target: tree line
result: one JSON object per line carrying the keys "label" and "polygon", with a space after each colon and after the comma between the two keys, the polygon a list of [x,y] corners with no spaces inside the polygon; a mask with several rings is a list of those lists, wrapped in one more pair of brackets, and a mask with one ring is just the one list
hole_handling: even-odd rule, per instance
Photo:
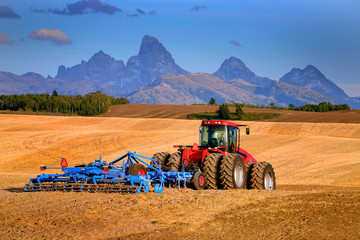
{"label": "tree line", "polygon": [[111,105],[122,104],[128,104],[129,102],[125,97],[116,98],[106,95],[99,91],[89,93],[84,96],[78,95],[74,96],[60,95],[54,90],[51,96],[47,93],[40,94],[12,95],[0,95],[0,110],[11,110],[15,111],[20,110],[38,112],[46,112],[72,115],[91,116],[101,114],[107,112]]}
{"label": "tree line", "polygon": [[[350,107],[346,104],[340,104],[334,105],[329,102],[322,102],[318,104],[307,104],[302,106],[296,107],[292,103],[291,105],[290,103],[288,107],[281,107],[277,106],[273,103],[269,103],[271,104],[266,106],[265,105],[261,105],[238,103],[232,101],[232,103],[223,103],[220,107],[221,109],[221,106],[226,105],[229,107],[236,107],[238,113],[238,108],[248,107],[251,108],[264,108],[268,109],[285,110],[305,111],[318,112],[325,112],[343,110],[350,110]],[[219,105],[215,103],[217,101],[213,98],[212,97],[207,105]]]}

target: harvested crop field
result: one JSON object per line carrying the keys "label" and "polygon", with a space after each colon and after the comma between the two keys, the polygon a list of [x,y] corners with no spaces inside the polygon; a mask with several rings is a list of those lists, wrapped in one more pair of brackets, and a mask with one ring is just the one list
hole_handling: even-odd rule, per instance
{"label": "harvested crop field", "polygon": [[[182,119],[186,119],[189,114],[205,112],[216,112],[219,108],[218,106],[200,105],[166,105],[144,104],[127,104],[125,105],[116,105],[112,106],[109,112],[100,116],[103,117],[112,117],[135,118],[159,118]],[[272,113],[281,114],[280,118],[271,119],[266,121],[277,122],[300,122],[323,123],[360,123],[360,110],[349,110],[329,112],[320,113],[316,112],[292,111],[288,110],[281,110],[257,108],[251,108],[243,107],[244,112],[263,113]],[[235,107],[230,107],[230,111],[235,112]]]}
{"label": "harvested crop field", "polygon": [[57,117],[51,116],[0,115],[0,223],[0,235],[2,239],[167,239],[348,239],[360,239],[360,124],[346,123],[266,122],[245,122],[251,126],[251,136],[243,134],[241,142],[243,148],[250,152],[258,161],[270,161],[275,168],[277,180],[277,190],[271,192],[251,190],[233,190],[229,191],[215,190],[196,191],[189,189],[166,189],[162,195],[152,193],[136,195],[123,195],[112,193],[39,192],[29,193],[22,190],[24,185],[29,179],[39,174],[39,165],[58,166],[60,157],[65,157],[71,166],[79,163],[90,162],[102,155],[104,160],[109,161],[129,151],[149,156],[158,151],[176,152],[172,144],[191,144],[197,141],[200,121],[175,119],[152,118]]}

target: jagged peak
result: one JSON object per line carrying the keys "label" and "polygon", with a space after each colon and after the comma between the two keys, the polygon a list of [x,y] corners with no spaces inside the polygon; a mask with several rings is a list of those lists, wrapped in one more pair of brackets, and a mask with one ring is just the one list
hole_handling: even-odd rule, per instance
{"label": "jagged peak", "polygon": [[106,58],[113,59],[111,56],[105,53],[101,50],[99,51],[92,56],[89,60],[90,61],[95,59]]}
{"label": "jagged peak", "polygon": [[155,36],[145,35],[142,40],[142,42],[155,41],[159,41],[154,37]]}
{"label": "jagged peak", "polygon": [[303,69],[306,70],[318,70],[314,65],[308,64],[310,65],[308,65]]}
{"label": "jagged peak", "polygon": [[159,40],[152,36],[146,35],[145,35],[142,40],[142,43],[140,47],[139,54],[138,54],[139,56],[151,53],[156,50],[158,55],[160,53],[158,52],[167,53],[168,53],[166,49],[159,41]]}
{"label": "jagged peak", "polygon": [[251,72],[247,66],[246,66],[244,62],[239,59],[239,58],[233,56],[227,59],[222,63],[221,67],[230,67],[234,69],[239,69]]}
{"label": "jagged peak", "polygon": [[239,58],[232,56],[230,57],[224,61],[231,62],[235,62],[240,63],[245,65]]}

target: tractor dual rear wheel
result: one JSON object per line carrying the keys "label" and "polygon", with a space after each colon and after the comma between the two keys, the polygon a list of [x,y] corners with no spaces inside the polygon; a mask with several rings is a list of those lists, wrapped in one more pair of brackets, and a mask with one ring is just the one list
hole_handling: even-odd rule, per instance
{"label": "tractor dual rear wheel", "polygon": [[247,189],[251,189],[251,174],[253,169],[254,163],[255,162],[248,161],[245,166],[246,168],[247,179],[247,183],[246,187]]}
{"label": "tractor dual rear wheel", "polygon": [[[157,162],[161,163],[161,169],[162,171],[166,171],[167,170],[166,165],[170,156],[171,155],[167,152],[158,152],[153,155],[153,158],[157,160]],[[156,167],[155,165],[154,167]]]}
{"label": "tractor dual rear wheel", "polygon": [[182,158],[182,153],[181,152],[177,152],[170,154],[168,161],[167,166],[169,170],[178,171],[182,171],[182,169],[180,169],[181,162]]}
{"label": "tractor dual rear wheel", "polygon": [[243,159],[239,156],[241,155],[237,154],[230,153],[225,155],[222,159],[220,166],[220,174],[219,178],[220,182],[220,186],[224,189],[244,189],[246,186],[247,177],[246,170]]}
{"label": "tractor dual rear wheel", "polygon": [[219,163],[221,159],[224,156],[220,153],[211,153],[205,157],[203,165],[203,171],[206,178],[206,188],[211,189],[217,189],[219,184],[219,173],[218,175],[219,169]]}
{"label": "tractor dual rear wheel", "polygon": [[250,187],[253,189],[274,190],[276,189],[276,179],[274,170],[271,164],[267,162],[259,162],[257,163],[256,163],[252,166],[250,175],[251,177],[249,183],[250,181]]}

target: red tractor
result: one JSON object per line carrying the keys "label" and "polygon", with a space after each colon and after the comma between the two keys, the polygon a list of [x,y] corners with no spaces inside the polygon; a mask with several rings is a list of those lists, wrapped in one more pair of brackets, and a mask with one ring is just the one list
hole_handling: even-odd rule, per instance
{"label": "red tractor", "polygon": [[209,189],[257,189],[274,190],[276,187],[276,182],[275,173],[272,165],[266,162],[257,162],[254,157],[244,150],[240,148],[240,127],[246,127],[246,134],[250,135],[250,128],[246,125],[239,125],[230,121],[218,120],[203,120],[199,130],[200,134],[199,145],[195,143],[191,146],[177,145],[173,146],[178,148],[178,152],[170,154],[165,152],[161,152],[154,154],[153,158],[157,159],[163,167],[163,170],[186,171],[196,171],[201,170],[205,177],[205,187]]}

